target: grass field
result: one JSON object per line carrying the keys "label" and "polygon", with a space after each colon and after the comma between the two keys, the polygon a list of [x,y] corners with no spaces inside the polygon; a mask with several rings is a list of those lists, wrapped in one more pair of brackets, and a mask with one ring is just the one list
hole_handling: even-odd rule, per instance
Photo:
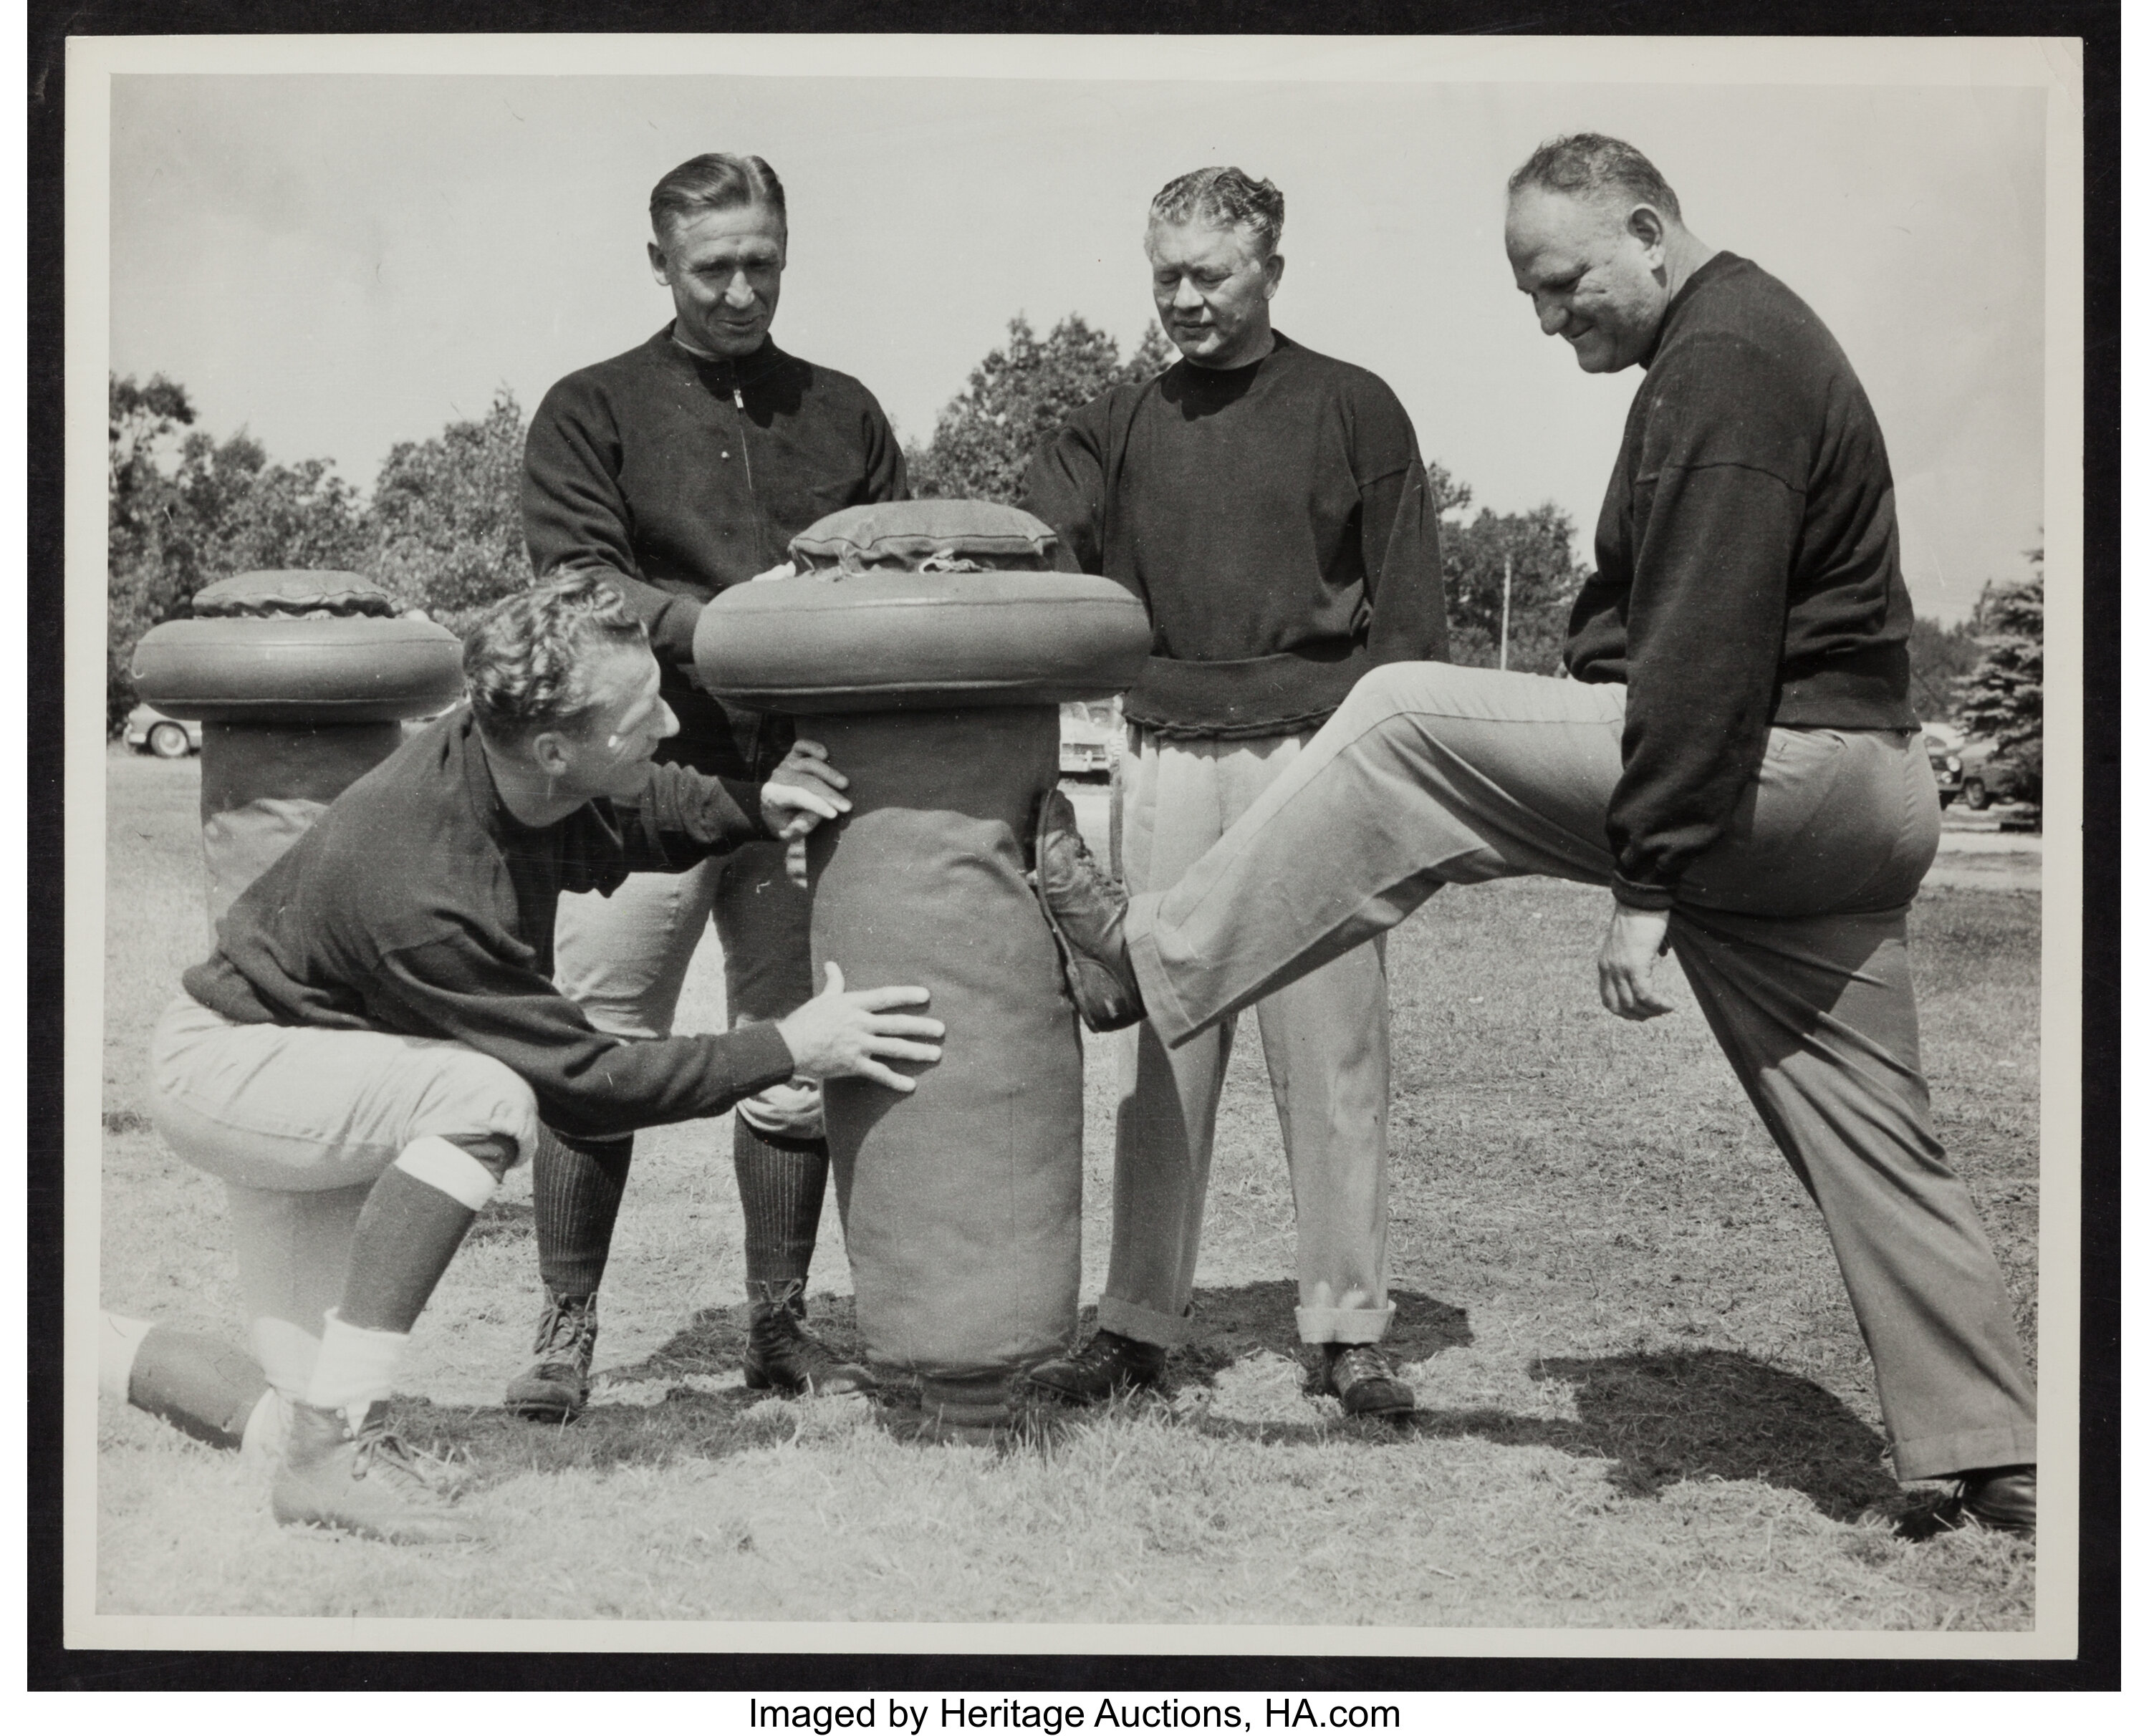
{"label": "grass field", "polygon": [[[1868,1365],[1815,1212],[1762,1133],[1673,971],[1678,1015],[1633,1028],[1598,1009],[1591,969],[1603,894],[1535,880],[1446,892],[1392,936],[1394,1340],[1422,1408],[1408,1427],[1354,1423],[1307,1392],[1292,1324],[1293,1213],[1256,1042],[1241,1042],[1225,1094],[1197,1305],[1202,1336],[1174,1361],[1170,1388],[1004,1450],[904,1444],[855,1401],[759,1401],[741,1386],[741,1238],[725,1129],[712,1123],[645,1135],[608,1281],[597,1402],[566,1429],[516,1423],[496,1408],[502,1383],[524,1363],[538,1294],[526,1173],[486,1212],[418,1330],[399,1412],[406,1435],[465,1458],[490,1543],[425,1552],[278,1530],[254,1472],[108,1400],[99,1414],[98,1608],[110,1613],[1848,1628],[2021,1628],[2032,1620],[2034,1550],[2019,1541],[1965,1534],[1913,1547],[1852,1519],[1891,1492]],[[143,1115],[143,1043],[180,970],[205,950],[194,762],[110,760],[102,1292],[106,1306],[240,1338],[243,1328],[218,1187],[166,1152]],[[2039,900],[2033,893],[1949,888],[1927,893],[1912,924],[1939,1130],[1976,1195],[2034,1345]],[[1114,1039],[1090,1040],[1085,1295],[1102,1286]],[[848,1281],[832,1200],[814,1290],[831,1336],[848,1331]],[[712,946],[697,960],[682,1027],[716,1028],[722,991]]]}

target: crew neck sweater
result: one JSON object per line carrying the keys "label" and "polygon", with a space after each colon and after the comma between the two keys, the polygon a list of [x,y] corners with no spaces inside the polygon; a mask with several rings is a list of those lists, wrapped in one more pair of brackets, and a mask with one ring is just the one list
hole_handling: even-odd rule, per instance
{"label": "crew neck sweater", "polygon": [[1142,600],[1151,616],[1151,657],[1124,704],[1127,719],[1162,738],[1269,737],[1318,727],[1367,669],[1385,662],[1445,658],[1447,643],[1437,525],[1411,421],[1393,392],[1371,372],[1311,350],[1278,332],[1271,354],[1241,368],[1210,370],[1181,360],[1150,382],[1113,388],[1077,412],[1032,460],[1025,505],[1059,533],[1063,566],[1113,577]]}
{"label": "crew neck sweater", "polygon": [[541,400],[526,440],[522,506],[526,538],[537,575],[594,566],[615,579],[647,626],[680,732],[661,747],[658,758],[737,778],[765,777],[791,738],[784,721],[722,704],[693,679],[692,639],[702,607],[720,591],[783,563],[791,539],[822,517],[848,506],[906,498],[905,465],[892,429],[873,395],[857,379],[786,354],[771,341],[739,360],[704,359],[677,344],[669,325],[635,349],[566,376]]}
{"label": "crew neck sweater", "polygon": [[531,1085],[545,1122],[571,1134],[600,1135],[718,1114],[740,1099],[791,1077],[793,1058],[774,1024],[748,1024],[730,1033],[630,1041],[599,1032],[551,981],[555,908],[561,892],[611,892],[630,872],[676,872],[750,839],[767,838],[755,791],[673,765],[657,767],[637,804],[592,801],[551,826],[523,826],[502,805],[467,708],[437,721],[343,793],[300,838],[241,894],[220,921],[215,951],[184,974],[184,989],[204,1006],[234,1022],[382,1032],[455,1041],[501,1060]]}
{"label": "crew neck sweater", "polygon": [[1719,252],[1698,269],[1668,304],[1632,405],[1595,535],[1597,569],[1574,604],[1564,660],[1576,679],[1627,685],[1623,767],[1607,818],[1619,899],[1643,908],[1668,908],[1687,865],[1718,840],[1761,766],[1771,725],[1870,731],[1915,728],[1907,690],[1912,606],[1900,572],[1893,482],[1880,425],[1847,357],[1818,317],[1782,283],[1744,258]]}

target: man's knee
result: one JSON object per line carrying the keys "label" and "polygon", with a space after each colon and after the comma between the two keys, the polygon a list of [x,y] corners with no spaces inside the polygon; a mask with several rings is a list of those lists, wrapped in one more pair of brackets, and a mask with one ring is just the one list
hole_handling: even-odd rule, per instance
{"label": "man's knee", "polygon": [[502,1062],[474,1050],[451,1046],[444,1050],[440,1071],[409,1131],[413,1138],[430,1134],[455,1145],[499,1176],[535,1155],[541,1126],[536,1099],[527,1082]]}

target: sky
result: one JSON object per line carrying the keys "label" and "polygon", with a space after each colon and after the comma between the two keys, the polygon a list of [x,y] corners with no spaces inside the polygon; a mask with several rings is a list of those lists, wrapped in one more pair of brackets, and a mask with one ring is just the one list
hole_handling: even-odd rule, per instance
{"label": "sky", "polygon": [[906,438],[920,440],[1018,312],[1043,330],[1071,311],[1134,346],[1152,315],[1140,240],[1148,199],[1177,173],[1222,161],[1276,182],[1287,204],[1276,325],[1298,341],[1380,373],[1410,410],[1422,450],[1472,487],[1475,507],[1519,511],[1550,499],[1573,516],[1584,556],[1637,373],[1585,377],[1564,345],[1539,334],[1500,248],[1504,177],[1545,137],[1587,128],[1628,138],[1658,164],[1703,241],[1749,257],[1789,284],[1834,331],[1876,405],[1895,470],[1906,576],[1920,613],[1960,617],[1987,578],[2016,576],[2043,522],[2044,92],[2031,87],[1300,83],[596,76],[128,75],[112,81],[110,365],[184,383],[212,434],[249,429],[278,460],[325,456],[364,488],[391,445],[482,414],[503,385],[530,411],[560,375],[641,342],[670,317],[645,258],[648,188],[677,161],[709,148],[762,153],[786,183],[792,239],[774,336],[787,350],[863,379]]}

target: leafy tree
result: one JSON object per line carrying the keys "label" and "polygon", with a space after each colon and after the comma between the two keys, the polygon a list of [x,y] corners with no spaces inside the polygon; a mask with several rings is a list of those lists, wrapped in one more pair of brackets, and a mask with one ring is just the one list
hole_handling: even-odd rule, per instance
{"label": "leafy tree", "polygon": [[1972,621],[1983,655],[1961,687],[1957,719],[1967,732],[1990,738],[2011,772],[2011,793],[2028,801],[2041,801],[2043,556],[2041,549],[2030,551],[2032,576],[2010,585],[1986,584]]}
{"label": "leafy tree", "polygon": [[375,486],[369,517],[370,575],[407,604],[422,606],[436,619],[460,632],[486,605],[530,581],[531,569],[522,530],[519,491],[525,430],[524,419],[511,390],[502,387],[483,419],[452,422],[434,440],[397,444],[385,460]]}
{"label": "leafy tree", "polygon": [[[1486,668],[1499,666],[1503,590],[1510,561],[1513,566],[1507,667],[1542,675],[1558,672],[1572,604],[1588,571],[1573,558],[1573,523],[1564,511],[1548,501],[1527,512],[1506,515],[1482,509],[1471,522],[1442,525],[1442,558],[1447,587],[1451,657],[1458,663]],[[1443,485],[1465,506],[1470,498],[1467,485],[1455,485],[1437,465],[1432,466],[1437,494]]]}
{"label": "leafy tree", "polygon": [[1153,322],[1134,355],[1123,365],[1116,340],[1070,313],[1040,341],[1025,317],[1019,314],[1009,323],[1007,345],[992,350],[971,374],[967,389],[942,410],[930,442],[905,448],[912,490],[920,496],[968,497],[1019,505],[1029,460],[1077,410],[1112,385],[1150,380],[1170,365],[1174,351]]}
{"label": "leafy tree", "polygon": [[237,571],[278,567],[351,568],[362,561],[366,541],[356,493],[324,460],[307,460],[290,467],[270,463],[262,445],[243,430],[221,443],[200,430],[182,433],[196,418],[184,388],[158,375],[141,387],[130,377],[109,381],[109,450],[107,727],[116,729],[137,700],[128,673],[135,645],[148,627],[184,613],[195,591],[211,581]]}
{"label": "leafy tree", "polygon": [[1952,720],[1961,682],[1975,668],[1981,651],[1974,622],[1961,621],[1946,627],[1928,616],[1914,617],[1909,647],[1910,667],[1910,702],[1919,718],[1925,722]]}

